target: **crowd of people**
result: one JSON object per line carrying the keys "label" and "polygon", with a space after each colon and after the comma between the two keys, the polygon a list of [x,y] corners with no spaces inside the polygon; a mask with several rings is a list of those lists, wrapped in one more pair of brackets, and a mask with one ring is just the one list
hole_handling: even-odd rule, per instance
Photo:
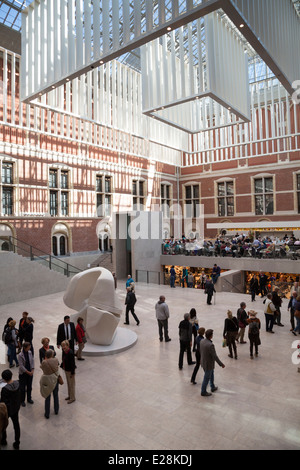
{"label": "crowd of people", "polygon": [[[0,416],[0,446],[7,446],[7,435],[6,430],[9,417],[13,423],[15,439],[13,443],[14,450],[20,448],[20,435],[19,410],[28,404],[33,405],[32,392],[33,379],[36,365],[36,359],[33,344],[33,326],[34,320],[24,311],[16,329],[17,322],[12,317],[8,318],[2,333],[2,340],[7,346],[7,356],[10,368],[4,370],[1,375]],[[59,386],[65,382],[59,370],[64,370],[68,393],[66,400],[68,405],[76,401],[75,386],[75,375],[76,367],[75,358],[83,362],[82,352],[87,340],[82,318],[78,316],[76,327],[67,314],[63,322],[58,325],[56,347],[62,350],[62,358],[60,362],[57,357],[55,347],[50,344],[50,339],[46,337],[41,338],[41,347],[39,351],[39,363],[42,373],[40,380],[40,394],[45,399],[44,408],[44,415],[47,420],[50,416],[50,409],[51,395],[53,395],[53,403],[55,415],[59,413]],[[18,380],[13,380],[13,375],[11,369],[18,366]]]}
{"label": "crowd of people", "polygon": [[285,235],[281,238],[273,236],[259,236],[255,237],[238,233],[231,237],[221,235],[213,239],[188,239],[183,235],[181,239],[170,238],[165,240],[163,246],[163,254],[178,255],[177,254],[207,256],[219,256],[244,257],[249,256],[257,258],[281,258],[300,259],[300,240],[293,236]]}
{"label": "crowd of people", "polygon": [[[196,384],[195,378],[201,365],[204,370],[204,375],[201,388],[201,396],[208,396],[212,394],[206,391],[209,383],[213,392],[217,390],[214,381],[214,368],[216,363],[224,368],[225,366],[218,357],[214,346],[212,342],[213,330],[200,327],[195,308],[191,308],[190,312],[185,314],[179,325],[179,353],[178,366],[181,371],[183,367],[184,356],[186,352],[188,366],[195,364],[191,379],[191,384]],[[223,332],[224,346],[228,347],[230,358],[238,359],[237,352],[237,343],[246,345],[245,336],[246,331],[248,327],[249,351],[251,359],[258,356],[258,347],[261,343],[260,336],[261,322],[254,309],[246,310],[246,302],[241,302],[235,317],[230,309],[225,319]],[[265,329],[267,333],[274,334],[273,325],[283,327],[281,320],[281,309],[283,296],[280,292],[279,287],[275,286],[272,292],[268,291],[267,286],[268,278],[265,273],[261,272],[258,276],[252,276],[255,280],[255,295],[251,295],[251,300],[255,302],[255,296],[260,294],[264,301]],[[299,277],[297,276],[292,288],[288,308],[290,315],[291,332],[295,335],[300,334],[300,286]],[[155,308],[160,342],[167,342],[171,341],[169,334],[168,322],[170,314],[165,296],[160,296]],[[211,306],[211,300],[220,272],[220,267],[215,263],[211,278],[206,278],[204,287],[207,295],[207,304]],[[172,274],[172,266],[171,273],[170,288],[175,286],[171,276],[175,276],[175,270]],[[128,275],[128,285],[134,286],[134,280]],[[192,352],[195,352],[195,362],[192,358]]]}
{"label": "crowd of people", "polygon": [[[2,371],[2,379],[0,401],[0,430],[1,446],[7,446],[7,436],[6,429],[10,418],[13,424],[15,437],[13,445],[14,449],[20,449],[20,437],[19,410],[28,404],[33,405],[32,386],[36,360],[33,345],[33,327],[34,321],[27,312],[23,312],[17,329],[15,319],[9,318],[3,330],[2,339],[7,346],[9,368]],[[58,349],[62,348],[62,361],[58,361],[55,348],[47,337],[42,338],[38,356],[42,374],[40,380],[40,394],[45,399],[44,408],[44,417],[49,420],[50,414],[51,394],[53,397],[54,414],[59,414],[59,386],[64,383],[60,370],[64,371],[68,389],[67,403],[71,405],[76,399],[75,384],[76,360],[84,360],[82,353],[87,339],[82,317],[78,317],[76,327],[67,314],[63,322],[58,325],[56,345]],[[182,371],[185,354],[188,365],[194,365],[190,381],[195,386],[200,365],[204,371],[201,387],[201,396],[206,397],[217,391],[214,373],[216,363],[224,369],[225,365],[218,357],[213,341],[213,329],[201,326],[195,308],[191,308],[189,312],[184,314],[178,326],[179,338],[179,347],[178,368]],[[241,302],[235,316],[231,310],[227,311],[223,329],[223,346],[228,348],[228,357],[238,360],[238,350],[237,345],[246,343],[246,331],[248,330],[250,359],[259,355],[261,322],[253,309],[247,311],[245,302]],[[273,292],[267,292],[263,288],[263,277],[259,284],[261,297],[264,298],[265,331],[272,334],[274,325],[282,327],[281,318],[282,299],[278,287],[274,288]],[[155,305],[155,311],[160,342],[170,342],[169,329],[170,312],[165,296],[161,295]],[[298,276],[292,288],[288,308],[290,315],[291,331],[293,335],[300,334],[300,284]],[[129,325],[129,312],[138,324],[140,323],[134,309],[136,302],[134,279],[129,275],[126,284],[126,303],[125,324]],[[214,278],[209,281],[213,287],[217,281],[219,273],[218,265],[215,265]],[[13,380],[12,367],[18,367],[19,380]],[[206,389],[210,386],[210,392]]]}
{"label": "crowd of people", "polygon": [[179,267],[171,266],[169,273],[170,274],[169,281],[171,288],[176,288],[176,282],[178,282],[179,286],[183,288],[185,287],[190,288],[205,289],[206,293],[210,290],[209,287],[209,283],[212,282],[214,286],[221,274],[221,268],[216,264],[214,264],[210,275],[205,273],[203,268],[201,273],[196,275],[190,270],[186,267],[182,267],[182,269]]}
{"label": "crowd of people", "polygon": [[[196,364],[191,377],[191,383],[196,384],[196,376],[201,365],[204,370],[204,375],[201,388],[201,396],[208,396],[212,395],[207,390],[208,383],[210,383],[212,393],[217,390],[214,380],[214,373],[215,363],[224,368],[225,366],[218,357],[212,341],[213,334],[213,330],[200,327],[196,312],[193,307],[190,312],[184,315],[184,320],[180,322],[179,327],[180,348],[179,359],[179,369],[182,369],[184,351],[186,351],[188,364],[193,364],[191,353],[191,347],[195,351],[196,359]],[[224,321],[223,337],[224,339],[223,346],[228,348],[230,358],[238,359],[237,350],[237,343],[242,344],[246,344],[245,338],[246,328],[248,328],[249,349],[250,359],[258,356],[259,352],[258,348],[261,344],[260,334],[261,326],[261,321],[257,316],[257,312],[253,309],[246,311],[246,302],[241,302],[235,317],[230,309],[227,311],[227,315]],[[261,298],[265,297],[264,301],[265,329],[267,333],[274,333],[273,326],[276,325],[280,327],[284,326],[281,322],[281,314],[282,298],[280,295],[279,288],[275,287],[273,291],[266,293],[261,290]],[[291,326],[290,330],[296,337],[300,332],[300,286],[299,277],[297,277],[291,291],[291,296],[288,305],[288,309],[290,313],[290,322]]]}

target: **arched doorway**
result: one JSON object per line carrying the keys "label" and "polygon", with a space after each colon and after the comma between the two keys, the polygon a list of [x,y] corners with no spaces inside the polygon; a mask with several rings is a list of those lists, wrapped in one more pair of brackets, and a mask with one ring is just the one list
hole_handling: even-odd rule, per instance
{"label": "arched doorway", "polygon": [[111,247],[111,222],[110,218],[106,217],[108,218],[103,219],[97,226],[96,232],[98,237],[98,246],[100,251],[109,251]]}
{"label": "arched doorway", "polygon": [[52,238],[52,251],[54,256],[63,256],[67,254],[67,245],[68,247],[67,239],[66,235],[58,233],[56,233]]}
{"label": "arched doorway", "polygon": [[99,250],[102,251],[109,251],[110,245],[110,240],[108,234],[104,233],[99,236]]}
{"label": "arched doorway", "polygon": [[12,246],[10,242],[10,237],[15,237],[15,234],[13,229],[10,225],[2,223],[0,223],[0,251],[8,251],[12,250]]}
{"label": "arched doorway", "polygon": [[52,254],[55,256],[64,256],[69,254],[70,250],[70,238],[69,229],[65,224],[61,223],[57,223],[53,228],[52,231]]}

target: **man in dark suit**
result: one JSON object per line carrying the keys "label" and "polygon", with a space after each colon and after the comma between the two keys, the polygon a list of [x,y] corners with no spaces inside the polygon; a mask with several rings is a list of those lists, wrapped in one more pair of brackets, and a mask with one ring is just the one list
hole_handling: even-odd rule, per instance
{"label": "man in dark suit", "polygon": [[216,292],[214,285],[211,279],[207,279],[206,283],[205,284],[205,291],[207,295],[207,304],[210,305],[212,304],[212,299],[214,292]]}
{"label": "man in dark suit", "polygon": [[74,323],[70,321],[70,317],[69,316],[65,316],[64,318],[64,322],[58,326],[57,335],[57,347],[60,348],[62,341],[68,340],[69,342],[70,348],[74,353],[75,341],[77,345],[77,338],[76,331]]}
{"label": "man in dark suit", "polygon": [[261,294],[261,297],[266,296],[268,292],[267,287],[268,278],[266,274],[261,272],[259,274],[259,286]]}

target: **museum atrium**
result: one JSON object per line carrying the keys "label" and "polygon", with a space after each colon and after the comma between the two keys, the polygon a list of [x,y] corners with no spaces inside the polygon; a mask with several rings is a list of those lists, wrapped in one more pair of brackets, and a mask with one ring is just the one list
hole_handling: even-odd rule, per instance
{"label": "museum atrium", "polygon": [[[56,330],[65,315],[74,315],[73,303],[66,304],[66,294],[73,280],[102,269],[115,275],[115,295],[125,309],[126,279],[130,273],[135,282],[136,312],[141,325],[119,325],[117,338],[124,338],[127,345],[98,352],[85,347],[84,362],[76,363],[76,403],[66,406],[66,383],[60,389],[60,411],[58,416],[44,417],[44,400],[39,391],[40,369],[37,364],[33,382],[33,404],[20,409],[21,449],[34,450],[179,451],[216,450],[299,450],[300,401],[297,393],[299,380],[297,346],[289,302],[300,272],[300,0],[68,0],[0,1],[0,316],[2,329],[10,316],[18,322],[24,310],[34,318],[34,343],[36,356],[43,336],[56,346]],[[178,371],[178,324],[192,308],[196,308],[200,326],[214,330],[214,343],[225,370],[216,365],[217,392],[207,399],[200,394],[202,369],[198,373],[198,385],[191,385],[192,370],[186,365]],[[222,346],[224,321],[228,309],[235,315],[242,301],[255,308],[261,324],[259,357],[249,361],[249,344],[238,343],[238,361],[233,361]],[[266,274],[269,293],[278,287],[282,300],[280,325],[274,326],[274,336],[265,331],[263,291],[251,297],[251,279]],[[169,329],[172,342],[159,342],[154,306],[163,294],[170,309]],[[215,286],[214,305],[207,305],[203,279],[211,276],[215,264],[222,272]],[[3,341],[0,352],[0,372],[8,367]],[[170,289],[170,267],[175,266],[175,289]],[[13,428],[10,422],[8,429],[8,449],[12,448]],[[185,268],[191,277],[187,285],[182,281]],[[108,311],[114,308],[112,299],[107,299]]]}

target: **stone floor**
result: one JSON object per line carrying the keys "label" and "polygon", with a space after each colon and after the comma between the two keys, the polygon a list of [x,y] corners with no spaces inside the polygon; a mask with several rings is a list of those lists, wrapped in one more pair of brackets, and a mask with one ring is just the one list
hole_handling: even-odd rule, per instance
{"label": "stone floor", "polygon": [[[291,334],[286,298],[283,303],[282,314],[283,327],[274,326],[274,335],[265,332],[262,299],[258,298],[253,304],[246,295],[226,293],[216,295],[215,305],[207,306],[204,291],[142,284],[136,284],[137,301],[136,311],[140,321],[139,327],[132,320],[130,326],[125,326],[123,317],[119,326],[133,329],[139,337],[136,345],[130,349],[115,355],[96,357],[86,357],[85,361],[77,362],[76,383],[76,402],[70,405],[66,404],[66,384],[60,388],[60,411],[58,415],[51,414],[49,421],[44,418],[44,401],[39,392],[39,380],[41,373],[38,363],[34,376],[33,405],[28,405],[20,410],[21,436],[21,450],[58,450],[62,449],[111,450],[253,450],[300,450],[300,407],[299,388],[300,376],[297,365],[291,361],[297,338]],[[223,369],[216,365],[215,381],[219,388],[211,397],[201,397],[200,390],[203,371],[199,369],[196,386],[189,383],[193,368],[185,363],[182,371],[178,370],[178,325],[184,313],[196,307],[200,325],[214,330],[214,342],[219,357],[227,366]],[[73,313],[63,303],[63,292],[7,305],[0,307],[0,330],[10,315],[19,322],[22,311],[27,310],[34,319],[34,345],[37,352],[42,336],[50,337],[51,343],[55,345],[57,327],[66,313]],[[248,309],[255,307],[263,324],[259,357],[251,361],[249,355],[249,343],[238,346],[238,360],[229,359],[227,348],[222,348],[222,336],[224,321],[228,307],[235,312],[242,300],[246,300]],[[154,306],[160,294],[165,294],[170,310],[169,330],[172,341],[159,343]],[[117,292],[123,304],[125,297],[125,287],[119,282]],[[8,430],[8,449],[12,449],[13,433],[11,423]],[[14,378],[18,377],[17,368],[13,368]],[[0,364],[1,371],[7,368],[7,364]],[[62,354],[58,351],[59,360]]]}

